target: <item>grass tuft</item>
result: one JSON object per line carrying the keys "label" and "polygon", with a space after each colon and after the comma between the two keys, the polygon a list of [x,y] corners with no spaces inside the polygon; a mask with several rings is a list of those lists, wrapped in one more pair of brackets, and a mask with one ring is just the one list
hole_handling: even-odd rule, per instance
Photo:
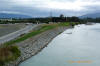
{"label": "grass tuft", "polygon": [[21,53],[18,48],[17,46],[7,46],[9,47],[0,48],[0,66],[2,66],[6,63],[10,61],[16,60],[21,54]]}

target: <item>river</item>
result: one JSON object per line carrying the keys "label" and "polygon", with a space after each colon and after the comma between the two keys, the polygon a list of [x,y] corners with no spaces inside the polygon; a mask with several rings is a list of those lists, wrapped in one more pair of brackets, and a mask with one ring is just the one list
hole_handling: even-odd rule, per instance
{"label": "river", "polygon": [[19,66],[99,66],[100,64],[100,24],[96,24],[92,25],[78,25],[76,26],[72,29],[68,29],[59,35],[50,42],[48,46],[41,51],[41,52],[27,60],[21,63]]}

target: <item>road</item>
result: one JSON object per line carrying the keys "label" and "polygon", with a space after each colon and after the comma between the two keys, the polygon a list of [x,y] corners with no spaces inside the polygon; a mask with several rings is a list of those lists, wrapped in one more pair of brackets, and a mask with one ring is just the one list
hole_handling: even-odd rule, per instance
{"label": "road", "polygon": [[0,37],[0,44],[2,44],[9,41],[14,39],[18,37],[23,34],[27,33],[34,28],[38,26],[39,25],[34,24],[30,24],[28,25],[24,28],[21,29],[17,31],[4,36]]}

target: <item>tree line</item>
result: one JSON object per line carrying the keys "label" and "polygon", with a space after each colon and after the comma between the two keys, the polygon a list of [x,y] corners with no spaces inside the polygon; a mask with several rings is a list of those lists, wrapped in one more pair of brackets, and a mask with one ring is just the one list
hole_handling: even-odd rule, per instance
{"label": "tree line", "polygon": [[100,18],[81,18],[74,16],[70,17],[66,17],[62,14],[58,17],[45,17],[31,18],[21,18],[17,19],[19,18],[15,19],[17,18],[12,18],[12,20],[11,21],[7,20],[0,20],[0,24],[4,24],[13,23],[44,23],[55,22],[53,23],[62,22],[78,22],[82,23],[91,22],[98,22],[99,23],[100,22]]}

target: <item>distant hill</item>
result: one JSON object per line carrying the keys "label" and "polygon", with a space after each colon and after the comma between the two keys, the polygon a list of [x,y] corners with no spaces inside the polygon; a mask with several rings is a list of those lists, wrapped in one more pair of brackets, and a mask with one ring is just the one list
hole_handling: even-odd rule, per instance
{"label": "distant hill", "polygon": [[100,17],[100,13],[94,13],[90,14],[87,14],[79,17],[81,18],[85,18],[89,17],[92,18],[96,18]]}
{"label": "distant hill", "polygon": [[0,13],[0,18],[31,18],[31,16],[18,14],[10,14],[4,13]]}

